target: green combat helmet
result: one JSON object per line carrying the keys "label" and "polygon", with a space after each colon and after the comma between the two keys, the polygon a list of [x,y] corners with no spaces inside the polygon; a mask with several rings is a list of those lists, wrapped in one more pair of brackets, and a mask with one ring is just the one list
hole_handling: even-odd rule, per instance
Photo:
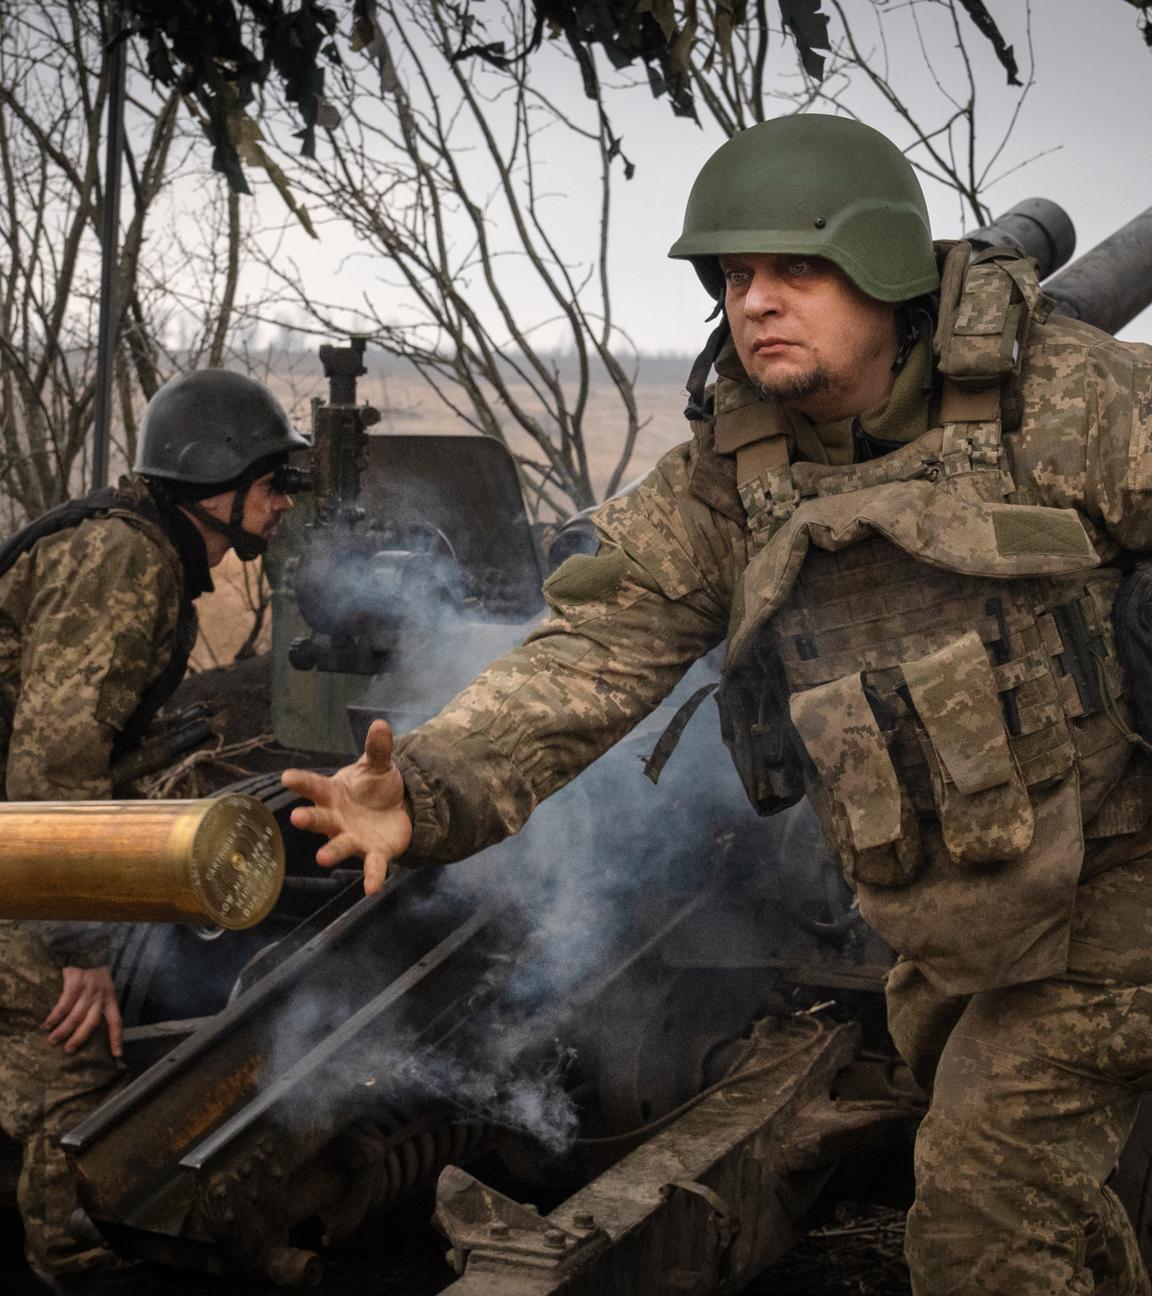
{"label": "green combat helmet", "polygon": [[[241,559],[248,560],[263,553],[266,541],[242,528],[245,502],[251,483],[272,469],[282,472],[276,488],[287,491],[302,488],[293,475],[284,472],[289,452],[309,447],[311,441],[294,428],[280,403],[264,386],[246,376],[221,369],[202,369],[169,380],[149,401],[142,424],[134,470],[172,501],[182,506],[207,525],[227,537]],[[221,523],[198,505],[198,501],[234,489],[236,493],[228,523]]]}
{"label": "green combat helmet", "polygon": [[810,114],[779,118],[751,127],[728,140],[704,165],[689,195],[682,234],[670,250],[670,257],[690,260],[709,293],[719,301],[725,288],[716,259],[721,254],[780,253],[822,257],[834,263],[868,296],[886,302],[902,302],[937,289],[939,281],[925,200],[911,164],[891,141],[870,127],[849,118]]}

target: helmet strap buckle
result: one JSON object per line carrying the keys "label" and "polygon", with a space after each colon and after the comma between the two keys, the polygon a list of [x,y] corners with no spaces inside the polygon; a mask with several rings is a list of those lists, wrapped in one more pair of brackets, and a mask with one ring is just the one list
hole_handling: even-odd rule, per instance
{"label": "helmet strap buckle", "polygon": [[207,511],[200,502],[186,501],[181,506],[210,529],[226,537],[241,561],[251,561],[266,553],[267,543],[264,538],[248,531],[243,526],[243,519],[248,493],[255,478],[245,474],[237,485],[234,494],[228,522],[223,522]]}

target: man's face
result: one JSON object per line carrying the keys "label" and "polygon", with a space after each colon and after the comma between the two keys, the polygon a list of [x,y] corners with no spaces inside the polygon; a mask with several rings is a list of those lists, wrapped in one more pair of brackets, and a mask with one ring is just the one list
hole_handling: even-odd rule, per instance
{"label": "man's face", "polygon": [[737,353],[749,377],[768,394],[822,422],[856,415],[884,401],[893,383],[892,367],[899,348],[895,306],[866,296],[833,263],[817,257],[756,253],[724,255],[718,259],[725,282],[725,305]]}
{"label": "man's face", "polygon": [[251,534],[266,538],[270,537],[280,521],[281,515],[293,507],[292,497],[275,489],[272,484],[274,474],[270,472],[253,481],[246,498],[242,522],[243,529]]}
{"label": "man's face", "polygon": [[[241,524],[243,529],[253,535],[267,539],[275,530],[282,514],[293,507],[292,497],[273,488],[273,475],[270,471],[254,481],[248,489]],[[201,507],[222,523],[227,523],[230,519],[236,491],[228,491],[205,499],[200,502]],[[215,566],[221,561],[230,547],[227,537],[200,525],[207,547],[210,566]]]}

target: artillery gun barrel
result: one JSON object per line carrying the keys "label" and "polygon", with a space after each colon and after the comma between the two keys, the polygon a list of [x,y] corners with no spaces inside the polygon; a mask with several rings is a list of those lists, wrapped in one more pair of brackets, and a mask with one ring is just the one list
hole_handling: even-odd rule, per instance
{"label": "artillery gun barrel", "polygon": [[1041,279],[1053,274],[1068,262],[1075,249],[1076,238],[1074,226],[1064,209],[1054,202],[1043,198],[1029,198],[1015,205],[988,225],[967,233],[963,237],[978,250],[993,246],[1014,245],[1036,261]]}
{"label": "artillery gun barrel", "polygon": [[279,894],[285,871],[284,843],[272,813],[257,799],[240,793],[196,801],[45,802],[0,804],[0,918],[156,922],[209,922],[231,930],[253,926],[269,913]]}
{"label": "artillery gun barrel", "polygon": [[1149,208],[1093,248],[1056,277],[1043,285],[1044,294],[1055,301],[1058,313],[1082,320],[1110,333],[1116,332],[1152,303],[1152,208]]}

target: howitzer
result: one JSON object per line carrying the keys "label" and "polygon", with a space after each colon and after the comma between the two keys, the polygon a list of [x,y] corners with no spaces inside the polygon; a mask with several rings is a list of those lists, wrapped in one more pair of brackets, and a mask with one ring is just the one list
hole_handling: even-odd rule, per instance
{"label": "howitzer", "polygon": [[[752,819],[699,771],[719,771],[725,758],[715,736],[690,732],[685,742],[714,742],[696,764],[670,763],[658,806],[642,824],[601,813],[610,791],[644,805],[639,756],[652,747],[652,731],[624,744],[541,810],[526,831],[460,872],[482,871],[483,905],[451,886],[452,873],[397,874],[379,896],[364,900],[352,876],[326,882],[310,866],[315,840],[287,828],[292,799],[269,784],[250,783],[283,825],[292,867],[326,902],[247,964],[224,1011],[181,1025],[176,1049],[67,1137],[92,1216],[124,1252],[213,1269],[254,1269],[279,1281],[311,1282],[320,1258],[298,1242],[301,1225],[333,1241],[350,1237],[360,1220],[438,1181],[437,1216],[451,1243],[459,1296],[709,1293],[734,1292],[790,1245],[825,1192],[869,1196],[879,1178],[898,1181],[923,1102],[885,1035],[881,986],[891,955],[862,925],[835,866],[824,857],[812,819],[800,809],[783,826]],[[421,439],[371,435],[358,489],[356,535],[383,537],[395,518],[427,523],[396,484],[441,470],[455,483],[448,446],[404,447]],[[535,1154],[503,1107],[479,1100],[468,1080],[484,1071],[502,1095],[533,1076],[552,1075],[580,1123],[580,1137],[561,1160]],[[549,862],[595,898],[574,920],[535,922],[522,894]],[[307,712],[332,700],[298,685],[343,673],[290,668],[283,627],[276,670],[293,687],[293,732],[318,733],[328,722]],[[520,1176],[519,1199],[545,1183],[542,1216],[463,1171],[461,1164],[493,1147]],[[406,679],[402,641],[382,657],[381,702],[348,688],[361,727],[374,714],[396,715]],[[285,626],[329,649],[334,641],[287,566],[277,590]],[[1032,212],[1011,236],[1017,241],[1071,248],[1043,227]],[[352,637],[378,646],[377,627],[362,622]],[[548,968],[526,987],[526,970]]]}
{"label": "howitzer", "polygon": [[275,820],[263,804],[250,796],[232,794],[200,801],[37,802],[0,804],[0,918],[187,923],[211,923],[230,930],[252,927],[266,917],[276,901],[284,875],[284,848]]}
{"label": "howitzer", "polygon": [[[379,411],[358,401],[356,380],[364,374],[364,339],[352,338],[349,345],[319,348],[329,388],[327,401],[313,400],[313,446],[306,456],[313,490],[288,517],[274,544],[269,563],[273,593],[273,729],[284,746],[347,756],[357,744],[345,716],[348,707],[373,701],[378,677],[389,679],[392,713],[406,728],[435,711],[469,676],[470,646],[483,641],[487,660],[517,641],[525,622],[541,610],[541,563],[523,503],[515,462],[507,449],[493,438],[455,435],[408,435],[377,431]],[[427,695],[430,657],[435,657],[441,684],[435,698]]]}

